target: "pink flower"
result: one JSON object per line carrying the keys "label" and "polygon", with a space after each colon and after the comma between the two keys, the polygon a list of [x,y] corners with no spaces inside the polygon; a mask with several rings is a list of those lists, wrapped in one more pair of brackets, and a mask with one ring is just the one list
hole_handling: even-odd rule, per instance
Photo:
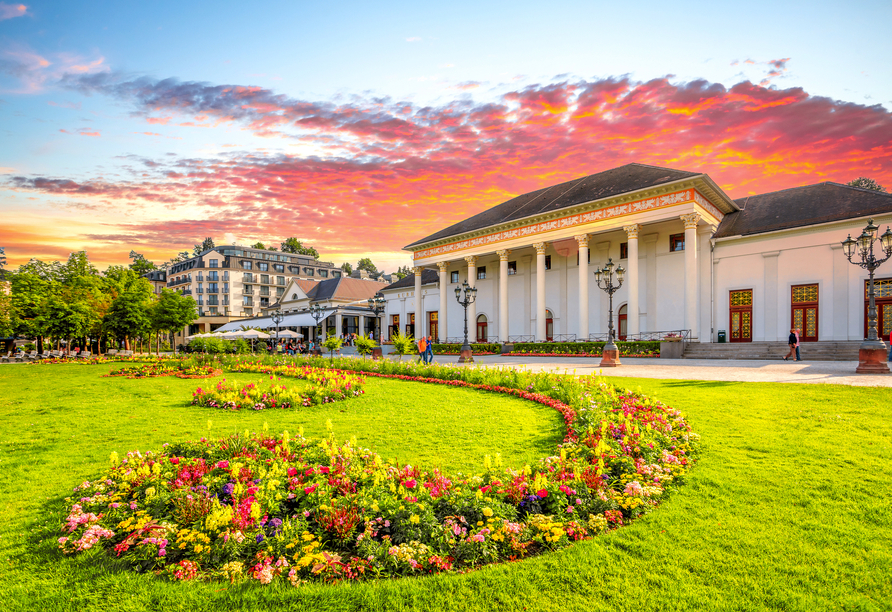
{"label": "pink flower", "polygon": [[548,496],[548,492],[546,489],[542,489],[536,492],[536,494],[541,498],[545,498]]}

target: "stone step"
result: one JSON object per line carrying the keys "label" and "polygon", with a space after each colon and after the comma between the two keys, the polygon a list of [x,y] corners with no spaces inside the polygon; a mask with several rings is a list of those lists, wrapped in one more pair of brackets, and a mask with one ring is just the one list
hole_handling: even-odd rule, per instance
{"label": "stone step", "polygon": [[[783,342],[755,342],[751,343],[687,343],[683,357],[687,359],[737,359],[770,360],[780,359],[787,354],[789,349],[787,344]],[[803,360],[822,361],[857,361],[860,341],[843,342],[828,341],[813,343],[802,343],[799,348]]]}

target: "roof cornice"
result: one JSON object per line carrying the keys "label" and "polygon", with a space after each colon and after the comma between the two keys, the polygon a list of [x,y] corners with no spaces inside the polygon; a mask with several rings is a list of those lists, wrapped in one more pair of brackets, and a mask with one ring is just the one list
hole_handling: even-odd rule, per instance
{"label": "roof cornice", "polygon": [[647,198],[656,197],[684,189],[692,188],[697,190],[713,203],[722,213],[726,214],[739,210],[734,201],[705,174],[700,174],[650,187],[644,188],[559,209],[545,213],[527,216],[507,222],[494,224],[471,231],[458,233],[428,242],[418,242],[402,248],[412,252],[470,239],[498,232],[506,231],[524,226],[582,213],[590,212],[597,209]]}

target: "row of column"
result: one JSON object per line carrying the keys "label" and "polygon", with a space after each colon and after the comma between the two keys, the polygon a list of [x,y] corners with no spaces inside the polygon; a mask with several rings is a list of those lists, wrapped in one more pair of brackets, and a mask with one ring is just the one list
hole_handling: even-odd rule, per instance
{"label": "row of column", "polygon": [[[701,217],[697,212],[680,216],[684,224],[685,232],[685,328],[692,330],[693,335],[697,336],[699,313],[698,298],[699,292],[697,228]],[[623,227],[628,239],[627,268],[626,274],[628,315],[627,322],[627,333],[631,335],[640,333],[639,311],[639,224],[631,224]],[[587,338],[589,334],[589,265],[589,234],[575,236],[579,248],[578,293],[579,306],[578,337]],[[536,251],[536,338],[540,341],[546,340],[546,309],[545,282],[547,241],[532,244]],[[498,250],[499,262],[499,339],[506,343],[508,336],[508,257],[511,250]],[[438,262],[440,305],[438,321],[440,339],[447,337],[447,278],[449,262]],[[415,266],[416,326],[419,322],[419,314],[424,312],[421,304],[422,268]],[[468,284],[475,287],[478,256],[466,256]],[[468,307],[468,322],[476,324],[476,305],[471,303]]]}

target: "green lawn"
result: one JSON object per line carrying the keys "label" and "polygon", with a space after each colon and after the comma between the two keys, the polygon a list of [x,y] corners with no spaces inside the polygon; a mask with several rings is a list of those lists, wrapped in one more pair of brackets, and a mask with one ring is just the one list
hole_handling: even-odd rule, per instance
{"label": "green lawn", "polygon": [[[559,415],[546,407],[511,398],[450,387],[369,378],[365,397],[300,412],[230,413],[184,406],[192,388],[209,382],[172,379],[132,380],[98,378],[107,366],[0,366],[0,600],[11,610],[199,610],[270,609],[319,610],[779,610],[892,610],[892,420],[889,390],[830,386],[617,379],[617,384],[641,389],[686,412],[705,449],[686,486],[660,509],[628,527],[553,554],[464,574],[368,583],[301,587],[170,583],[115,568],[115,563],[93,557],[65,559],[54,550],[61,500],[74,485],[95,475],[112,450],[152,449],[165,442],[209,435],[220,436],[235,430],[270,428],[320,436],[330,418],[339,437],[354,436],[386,457],[452,470],[478,470],[484,454],[501,452],[507,464],[521,465],[551,452],[561,433]],[[227,375],[237,380],[257,380],[257,375]]]}

